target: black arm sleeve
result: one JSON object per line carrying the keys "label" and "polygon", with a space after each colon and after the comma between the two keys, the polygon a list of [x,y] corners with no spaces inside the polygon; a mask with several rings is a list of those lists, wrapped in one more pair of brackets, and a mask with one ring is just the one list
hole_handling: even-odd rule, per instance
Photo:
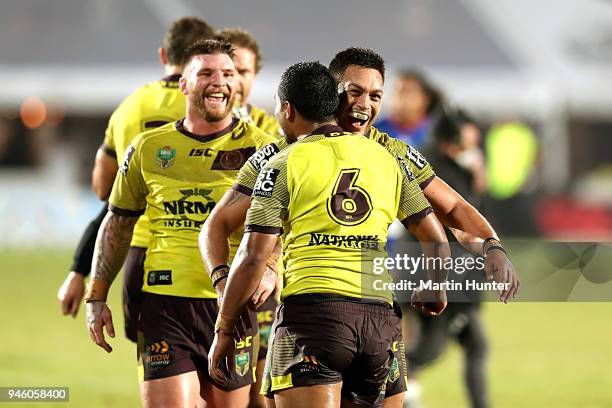
{"label": "black arm sleeve", "polygon": [[70,270],[81,274],[87,277],[90,273],[94,249],[98,231],[104,218],[108,211],[108,205],[105,203],[99,214],[89,224],[85,230],[77,247],[73,258],[73,262]]}

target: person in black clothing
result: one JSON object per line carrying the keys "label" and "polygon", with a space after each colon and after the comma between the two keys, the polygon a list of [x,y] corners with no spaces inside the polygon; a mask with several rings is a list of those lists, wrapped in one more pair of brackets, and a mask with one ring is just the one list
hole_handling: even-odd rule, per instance
{"label": "person in black clothing", "polygon": [[[487,394],[485,367],[487,357],[488,343],[480,314],[480,298],[478,293],[464,293],[458,293],[454,303],[452,293],[448,293],[449,303],[446,311],[438,317],[431,317],[408,310],[409,331],[414,332],[414,326],[420,327],[414,340],[414,345],[407,351],[409,386],[413,384],[418,389],[417,377],[424,368],[435,361],[444,351],[449,339],[457,340],[462,349],[465,361],[463,374],[471,405],[475,408],[485,408],[490,406]],[[433,139],[430,149],[424,153],[435,170],[436,174],[478,209],[486,184],[484,156],[479,148],[479,133],[475,122],[461,110],[446,108],[432,128]],[[452,279],[457,280],[473,279],[481,282],[484,278],[484,271],[475,269],[461,275],[453,274]],[[447,230],[449,242],[456,242],[452,247],[454,257],[467,257],[474,256],[458,244],[454,236]],[[411,400],[410,390],[404,407],[418,407],[418,397]]]}

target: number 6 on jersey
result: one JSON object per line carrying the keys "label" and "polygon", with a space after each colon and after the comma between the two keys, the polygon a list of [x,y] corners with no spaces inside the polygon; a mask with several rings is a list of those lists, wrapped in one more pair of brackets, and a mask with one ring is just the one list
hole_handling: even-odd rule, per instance
{"label": "number 6 on jersey", "polygon": [[355,184],[360,173],[360,169],[355,168],[351,169],[342,169],[335,183],[332,196],[327,199],[327,210],[329,215],[336,223],[347,226],[355,226],[365,221],[369,216],[372,210],[371,199],[367,191]]}

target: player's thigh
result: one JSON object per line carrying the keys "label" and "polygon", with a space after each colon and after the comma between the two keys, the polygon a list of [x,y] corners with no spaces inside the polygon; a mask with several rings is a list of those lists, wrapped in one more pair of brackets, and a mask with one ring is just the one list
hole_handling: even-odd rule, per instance
{"label": "player's thigh", "polygon": [[[391,397],[384,398],[384,408],[402,408],[404,400],[404,393],[400,394],[397,394]],[[342,399],[341,408],[363,408],[363,405],[358,404],[353,401],[345,399]]]}
{"label": "player's thigh", "polygon": [[400,393],[386,398],[384,400],[384,408],[402,408],[404,400],[404,393]]}
{"label": "player's thigh", "polygon": [[265,408],[266,404],[265,397],[260,393],[261,389],[262,380],[264,372],[265,364],[265,360],[258,360],[256,368],[256,380],[251,387],[250,392],[250,399],[249,408]]}
{"label": "player's thigh", "polygon": [[200,389],[198,376],[196,370],[178,375],[154,380],[144,381],[140,383],[140,390],[142,406],[146,408],[194,408],[199,399]]}
{"label": "player's thigh", "polygon": [[274,397],[276,408],[339,408],[341,405],[341,391],[342,383],[331,384],[315,385],[307,387],[291,388],[277,392]]}
{"label": "player's thigh", "polygon": [[238,408],[245,408],[249,406],[249,393],[251,386],[249,385],[228,391],[222,389],[213,384],[207,376],[200,374],[200,395],[206,402],[206,408],[223,408],[227,407]]}

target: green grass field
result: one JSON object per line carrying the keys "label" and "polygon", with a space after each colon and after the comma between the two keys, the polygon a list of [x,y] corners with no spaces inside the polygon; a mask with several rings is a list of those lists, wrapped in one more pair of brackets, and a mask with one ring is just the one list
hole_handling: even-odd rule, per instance
{"label": "green grass field", "polygon": [[[107,354],[91,342],[86,328],[82,309],[76,320],[61,315],[56,298],[56,292],[64,277],[70,262],[71,251],[34,250],[20,251],[0,249],[1,278],[0,292],[2,331],[0,337],[0,386],[70,386],[70,404],[23,404],[19,406],[128,407],[139,406],[136,370],[135,347],[121,336],[112,340],[113,353]],[[612,303],[524,303],[511,305],[485,304],[484,313],[491,342],[491,355],[489,366],[490,390],[495,407],[612,407]],[[426,408],[467,407],[460,377],[461,356],[457,347],[452,344],[447,354],[433,367],[422,375]],[[118,334],[123,333],[118,285],[112,291],[111,305]]]}

